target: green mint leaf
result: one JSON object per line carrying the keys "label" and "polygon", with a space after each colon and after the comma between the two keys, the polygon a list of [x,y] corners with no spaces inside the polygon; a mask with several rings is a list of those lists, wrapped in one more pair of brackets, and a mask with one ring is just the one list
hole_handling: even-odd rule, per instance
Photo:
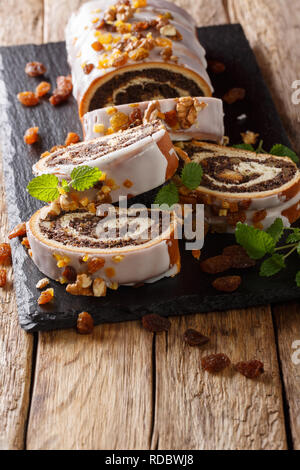
{"label": "green mint leaf", "polygon": [[203,172],[201,165],[198,164],[194,162],[190,162],[185,165],[182,170],[181,177],[181,178],[183,185],[192,190],[196,189],[200,184],[202,178]]}
{"label": "green mint leaf", "polygon": [[160,206],[164,204],[168,205],[170,207],[174,204],[175,204],[179,202],[179,196],[177,186],[172,182],[162,187],[157,194],[154,203],[160,205]]}
{"label": "green mint leaf", "polygon": [[59,182],[58,178],[54,175],[50,174],[44,174],[35,178],[28,184],[27,189],[30,195],[42,201],[46,202],[50,202],[56,200],[59,196],[58,186]]}
{"label": "green mint leaf", "polygon": [[276,245],[282,236],[284,231],[284,226],[281,218],[277,218],[273,223],[267,230],[267,233],[274,239],[275,243]]}
{"label": "green mint leaf", "polygon": [[283,156],[291,158],[294,163],[299,163],[299,159],[297,155],[294,151],[287,147],[281,144],[275,144],[270,151],[270,154],[277,156]]}
{"label": "green mint leaf", "polygon": [[296,281],[297,286],[300,287],[300,271],[298,271],[295,279]]}
{"label": "green mint leaf", "polygon": [[291,234],[289,234],[286,241],[288,242],[286,243],[295,243],[300,242],[300,230],[299,228],[295,228]]}
{"label": "green mint leaf", "polygon": [[260,271],[260,275],[264,277],[269,277],[274,275],[280,271],[286,266],[285,263],[284,256],[279,254],[273,254],[270,258],[266,259],[261,265]]}
{"label": "green mint leaf", "polygon": [[300,242],[297,246],[297,252],[300,257]]}
{"label": "green mint leaf", "polygon": [[67,182],[64,178],[61,182],[61,185],[63,189],[67,192],[69,192],[70,191],[70,187],[68,181]]}
{"label": "green mint leaf", "polygon": [[275,242],[272,236],[266,232],[263,231],[239,222],[237,225],[235,232],[236,241],[242,246],[244,247],[248,254],[252,259],[259,259],[263,257],[268,253],[272,253],[275,247]]}
{"label": "green mint leaf", "polygon": [[101,176],[102,172],[97,168],[86,166],[81,166],[74,168],[71,174],[72,179],[71,184],[74,189],[78,191],[83,191],[92,188],[99,180]]}
{"label": "green mint leaf", "polygon": [[241,143],[243,144],[238,144],[231,146],[234,148],[250,151],[256,152],[255,151],[255,149],[253,145],[249,144]]}

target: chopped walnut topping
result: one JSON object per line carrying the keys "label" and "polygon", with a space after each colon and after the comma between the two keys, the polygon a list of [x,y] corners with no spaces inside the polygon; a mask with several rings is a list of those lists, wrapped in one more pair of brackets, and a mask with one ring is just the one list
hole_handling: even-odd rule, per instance
{"label": "chopped walnut topping", "polygon": [[159,30],[160,34],[161,34],[165,36],[176,36],[177,32],[176,28],[172,25],[170,24],[169,24],[162,26]]}
{"label": "chopped walnut topping", "polygon": [[50,282],[48,278],[44,278],[40,280],[39,280],[37,284],[36,283],[36,288],[39,289],[43,289],[48,285],[49,285]]}
{"label": "chopped walnut topping", "polygon": [[95,278],[93,282],[93,293],[95,297],[102,297],[106,296],[107,287],[105,281],[101,278]]}
{"label": "chopped walnut topping", "polygon": [[102,268],[105,264],[105,259],[103,258],[93,258],[88,261],[88,273],[91,274],[95,273]]}
{"label": "chopped walnut topping", "polygon": [[70,195],[68,194],[62,194],[59,199],[61,208],[63,211],[67,212],[76,210],[78,207],[78,203],[72,199]]}
{"label": "chopped walnut topping", "polygon": [[88,276],[85,274],[80,274],[82,275],[77,275],[76,282],[72,284],[68,284],[66,288],[66,291],[71,294],[74,295],[92,296],[93,294],[92,287],[91,289],[92,283],[92,279]]}
{"label": "chopped walnut topping", "polygon": [[60,214],[61,212],[60,200],[58,199],[54,201],[48,206],[44,206],[41,212],[41,219],[44,220],[52,220],[50,219]]}
{"label": "chopped walnut topping", "polygon": [[130,58],[135,61],[139,61],[144,59],[148,57],[149,56],[149,52],[147,49],[140,47],[142,48],[138,48],[135,50],[130,54]]}
{"label": "chopped walnut topping", "polygon": [[177,115],[180,127],[186,129],[192,126],[196,122],[199,104],[198,100],[196,98],[188,97],[182,97],[178,99],[176,106]]}
{"label": "chopped walnut topping", "polygon": [[127,52],[123,52],[115,57],[112,61],[112,66],[115,67],[120,67],[126,64],[128,60],[128,54]]}
{"label": "chopped walnut topping", "polygon": [[244,143],[247,144],[255,145],[259,136],[259,134],[248,130],[244,133],[241,133],[242,138]]}
{"label": "chopped walnut topping", "polygon": [[162,55],[163,60],[167,61],[171,58],[173,53],[172,48],[173,47],[168,46],[164,48],[163,48],[161,52],[160,53],[161,57]]}
{"label": "chopped walnut topping", "polygon": [[150,122],[152,122],[156,120],[160,111],[160,105],[158,101],[156,100],[157,101],[153,101],[149,102],[144,114],[143,121],[144,124]]}
{"label": "chopped walnut topping", "polygon": [[92,316],[87,312],[82,312],[78,315],[77,322],[77,332],[80,334],[90,334],[93,332],[94,326],[94,322]]}

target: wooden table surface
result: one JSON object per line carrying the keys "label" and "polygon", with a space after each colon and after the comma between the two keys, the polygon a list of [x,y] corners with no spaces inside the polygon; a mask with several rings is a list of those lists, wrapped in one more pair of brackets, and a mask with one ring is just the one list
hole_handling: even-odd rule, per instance
{"label": "wooden table surface", "polygon": [[[11,271],[8,286],[0,292],[0,449],[275,449],[300,448],[300,367],[292,359],[294,341],[300,340],[300,307],[295,303],[214,313],[172,318],[172,327],[168,334],[153,336],[141,328],[139,322],[97,326],[92,336],[80,336],[74,331],[59,331],[30,335],[19,329]],[[295,150],[300,152],[300,106],[293,105],[291,99],[293,81],[300,78],[300,51],[299,44],[300,0],[176,0],[177,4],[184,6],[196,18],[199,25],[240,22],[251,44]],[[64,39],[64,26],[71,12],[81,4],[80,0],[9,0],[0,3],[0,45],[55,41]],[[207,352],[226,352],[233,361],[256,357],[265,363],[266,372],[259,381],[251,381],[238,374],[224,374],[214,377],[200,370],[200,350],[182,345],[182,335],[187,327],[195,328],[212,338]],[[0,241],[6,241],[8,227],[3,186],[0,182]]]}

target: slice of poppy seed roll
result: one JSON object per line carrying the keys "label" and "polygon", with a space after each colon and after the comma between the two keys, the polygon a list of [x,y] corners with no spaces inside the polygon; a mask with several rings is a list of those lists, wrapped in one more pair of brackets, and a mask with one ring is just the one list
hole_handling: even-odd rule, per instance
{"label": "slice of poppy seed roll", "polygon": [[204,140],[221,143],[224,135],[223,110],[222,100],[216,98],[206,97],[182,97],[159,100],[155,100],[123,105],[107,107],[89,112],[85,114],[82,121],[84,135],[86,140],[101,136],[108,132],[117,132],[131,127],[135,127],[144,122],[150,122],[156,119],[161,119],[169,133],[172,141],[189,140],[193,139]]}
{"label": "slice of poppy seed roll", "polygon": [[32,252],[32,259],[42,273],[50,278],[74,286],[66,288],[68,292],[79,295],[96,295],[93,290],[95,278],[97,283],[104,282],[105,286],[115,288],[119,285],[133,285],[143,282],[153,282],[164,277],[175,276],[180,270],[180,256],[177,237],[177,221],[175,215],[169,211],[150,210],[116,209],[110,213],[112,205],[97,215],[84,210],[79,210],[45,218],[43,209],[36,212],[27,223],[27,234]]}
{"label": "slice of poppy seed roll", "polygon": [[204,50],[197,39],[195,22],[187,12],[170,2],[163,0],[100,0],[85,3],[71,16],[66,28],[66,43],[73,84],[73,92],[78,104],[80,117],[87,112],[107,106],[157,99],[185,96],[211,96],[213,89],[206,70],[207,64]]}
{"label": "slice of poppy seed roll", "polygon": [[86,195],[92,200],[98,197],[100,201],[105,196],[108,202],[117,202],[120,196],[132,197],[143,193],[159,186],[169,179],[176,171],[178,164],[178,158],[168,133],[161,122],[158,120],[151,123],[143,124],[137,127],[128,129],[122,132],[75,144],[58,150],[39,160],[33,167],[33,171],[36,176],[46,173],[54,174],[61,179],[70,180],[72,171],[75,167],[85,165],[99,168],[105,175],[105,180],[100,182],[93,188],[84,194],[79,193],[81,197]]}
{"label": "slice of poppy seed roll", "polygon": [[186,197],[205,204],[206,220],[217,229],[223,231],[233,231],[238,221],[264,229],[268,228],[276,218],[281,218],[285,226],[289,226],[300,217],[300,172],[294,162],[288,157],[282,157],[266,154],[258,154],[248,151],[200,142],[194,141],[181,144],[181,149],[185,151],[191,160],[202,165],[203,175],[201,184],[196,190],[182,196],[182,201]]}

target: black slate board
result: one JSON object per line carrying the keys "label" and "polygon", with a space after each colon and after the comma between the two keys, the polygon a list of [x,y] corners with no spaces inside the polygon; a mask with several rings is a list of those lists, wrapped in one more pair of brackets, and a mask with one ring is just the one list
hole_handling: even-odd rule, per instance
{"label": "black slate board", "polygon": [[[168,279],[138,288],[122,287],[116,292],[110,290],[106,298],[100,299],[69,296],[62,285],[52,282],[55,289],[55,303],[41,309],[37,304],[38,291],[34,286],[42,276],[18,241],[12,242],[15,285],[21,326],[28,331],[34,331],[73,327],[76,323],[77,314],[83,310],[90,311],[96,323],[136,320],[146,313],[155,312],[164,315],[175,315],[245,307],[300,298],[300,291],[293,280],[297,270],[298,257],[290,259],[288,269],[270,280],[258,278],[257,267],[242,273],[243,283],[236,293],[224,295],[215,291],[211,286],[212,277],[201,272],[198,263],[189,252],[182,251],[182,272],[174,279]],[[54,108],[45,100],[36,108],[24,108],[18,102],[16,96],[19,91],[34,89],[39,79],[27,77],[24,71],[25,64],[32,60],[42,61],[47,67],[48,73],[46,77],[55,87],[55,76],[68,73],[64,42],[38,46],[28,45],[0,48],[0,117],[4,171],[9,219],[11,227],[28,218],[42,205],[27,194],[24,188],[32,177],[31,168],[41,153],[56,144],[63,143],[68,131],[82,132],[74,99],[58,108]],[[199,38],[206,50],[208,59],[216,59],[226,63],[226,72],[218,76],[211,75],[216,96],[221,97],[229,89],[236,86],[246,88],[246,99],[230,106],[225,104],[225,118],[226,134],[230,136],[231,143],[241,142],[240,133],[248,129],[258,132],[264,140],[264,146],[267,150],[274,143],[290,144],[249,45],[239,24],[199,28]],[[234,242],[231,235],[210,235],[207,239],[202,258],[220,253],[223,247]],[[41,142],[31,147],[26,146],[22,140],[25,129],[38,124],[42,138]],[[239,122],[236,117],[244,113],[248,116],[245,121]],[[142,197],[152,203],[153,194]]]}

